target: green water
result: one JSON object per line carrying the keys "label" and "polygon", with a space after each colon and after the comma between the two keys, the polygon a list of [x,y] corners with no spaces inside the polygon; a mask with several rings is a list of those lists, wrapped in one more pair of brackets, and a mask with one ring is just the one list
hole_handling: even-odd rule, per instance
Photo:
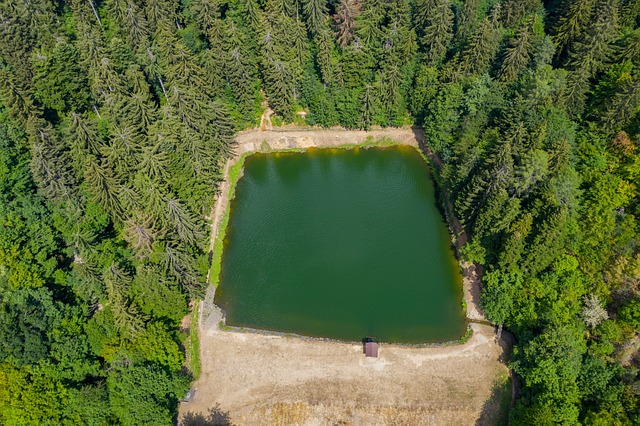
{"label": "green water", "polygon": [[343,150],[312,150],[302,153],[255,154],[246,159],[244,175],[238,182],[231,210],[223,254],[221,277],[215,300],[225,313],[227,324],[359,342],[364,336],[377,336],[381,341],[409,343],[452,340],[460,337],[465,330],[461,304],[461,279],[450,244],[448,231],[436,204],[433,185],[427,164],[411,146],[386,148]]}

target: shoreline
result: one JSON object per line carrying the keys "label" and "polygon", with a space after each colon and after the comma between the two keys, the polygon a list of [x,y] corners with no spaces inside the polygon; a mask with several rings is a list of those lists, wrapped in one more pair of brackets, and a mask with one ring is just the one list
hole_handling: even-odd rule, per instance
{"label": "shoreline", "polygon": [[[370,131],[338,129],[317,129],[313,128],[273,130],[252,129],[238,133],[232,148],[232,155],[226,160],[217,196],[209,217],[211,229],[209,249],[210,265],[206,278],[207,288],[205,297],[200,306],[200,322],[218,309],[214,304],[215,292],[217,288],[222,250],[230,208],[230,202],[233,197],[236,183],[242,175],[243,159],[254,153],[263,152],[303,151],[310,148],[334,148],[349,149],[357,147],[391,146],[398,145],[412,146],[421,154],[433,169],[432,174],[438,172],[442,166],[440,159],[427,148],[421,127],[407,127],[398,128],[376,129]],[[459,251],[467,238],[462,226],[455,216],[451,204],[441,205],[456,252],[456,257],[461,271],[464,308],[464,315],[468,330],[471,323],[488,323],[480,307],[480,282],[482,275],[481,266],[461,261]],[[444,191],[439,185],[434,175],[435,183],[438,191]],[[465,340],[466,333],[456,341],[461,342]],[[448,194],[443,192],[445,201]]]}

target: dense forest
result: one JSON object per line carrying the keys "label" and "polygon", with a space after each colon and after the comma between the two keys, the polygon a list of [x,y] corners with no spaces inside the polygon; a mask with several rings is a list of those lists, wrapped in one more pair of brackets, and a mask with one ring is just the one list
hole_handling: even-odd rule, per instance
{"label": "dense forest", "polygon": [[5,0],[0,5],[0,424],[172,424],[193,375],[185,365],[185,332],[179,326],[191,303],[204,295],[208,265],[206,221],[223,163],[236,131],[255,126],[267,105],[276,112],[276,122],[352,128],[421,124],[430,149],[445,162],[438,180],[471,238],[463,248],[463,257],[484,267],[482,304],[489,319],[513,333],[517,340],[510,363],[520,382],[520,397],[510,416],[513,424],[555,424],[623,425],[640,423],[640,243],[638,187],[640,175],[640,0],[112,0]]}

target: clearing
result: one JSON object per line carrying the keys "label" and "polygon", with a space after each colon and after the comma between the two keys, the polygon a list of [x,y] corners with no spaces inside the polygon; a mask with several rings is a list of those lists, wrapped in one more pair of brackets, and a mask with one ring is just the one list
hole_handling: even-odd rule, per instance
{"label": "clearing", "polygon": [[[473,323],[474,335],[463,345],[412,347],[381,344],[379,358],[365,358],[361,344],[354,344],[219,330],[215,321],[207,321],[201,329],[201,377],[192,385],[196,392],[191,402],[181,404],[180,412],[184,425],[217,424],[222,420],[239,425],[322,425],[326,424],[427,425],[496,425],[509,401],[508,370],[501,361],[503,349],[495,340],[493,327]],[[202,423],[207,419],[217,419],[218,423]]]}

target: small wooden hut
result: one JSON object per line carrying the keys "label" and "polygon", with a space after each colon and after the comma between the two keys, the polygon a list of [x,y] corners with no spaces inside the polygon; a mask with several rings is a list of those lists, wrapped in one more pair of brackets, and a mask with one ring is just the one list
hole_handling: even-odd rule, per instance
{"label": "small wooden hut", "polygon": [[365,353],[366,357],[378,357],[378,343],[374,341],[367,341],[365,344]]}

